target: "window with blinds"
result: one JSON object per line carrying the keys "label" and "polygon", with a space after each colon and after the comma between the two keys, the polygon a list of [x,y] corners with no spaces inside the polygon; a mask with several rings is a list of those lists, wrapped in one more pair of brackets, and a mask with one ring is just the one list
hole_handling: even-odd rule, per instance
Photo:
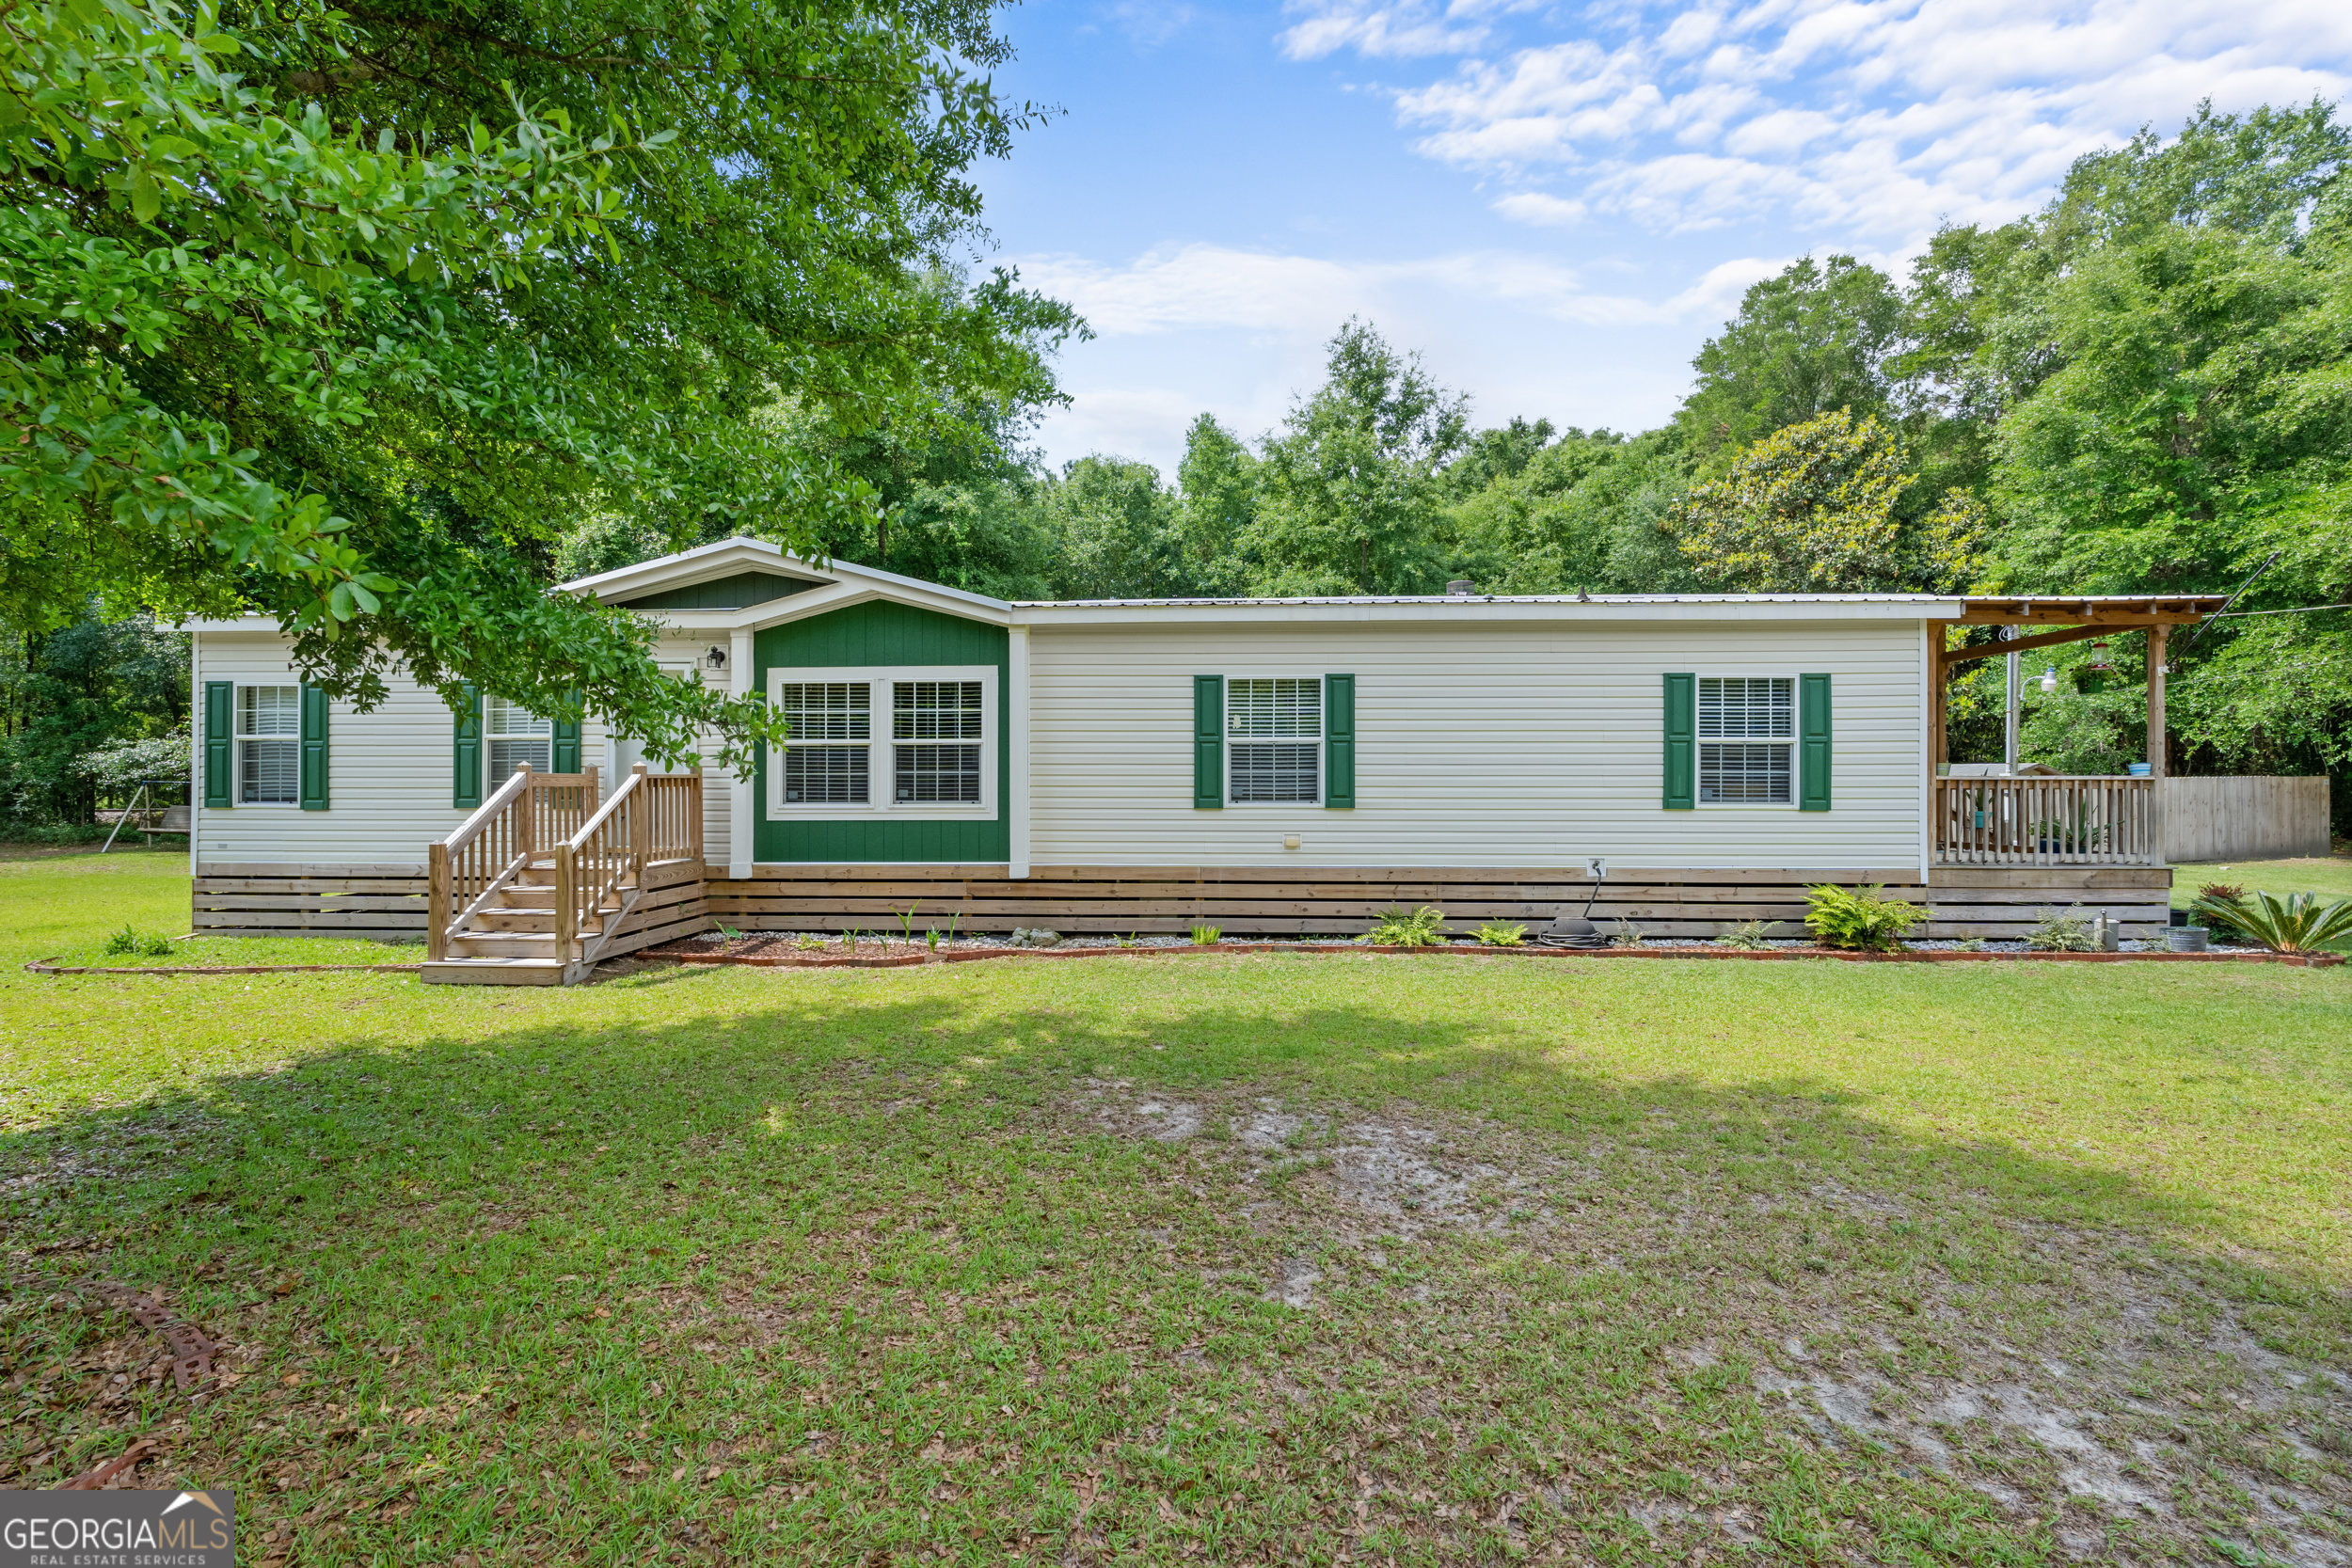
{"label": "window with blinds", "polygon": [[1703,803],[1790,804],[1794,799],[1795,683],[1793,677],[1702,677],[1697,682],[1698,799]]}
{"label": "window with blinds", "polygon": [[514,701],[490,694],[484,699],[485,734],[489,752],[489,786],[494,788],[526,762],[537,772],[552,772],[554,726],[551,720],[539,717]]}
{"label": "window with blinds", "polygon": [[870,800],[871,685],[866,682],[787,683],[781,687],[779,705],[791,741],[784,750],[783,800],[788,803],[866,804]]}
{"label": "window with blinds", "polygon": [[298,804],[300,794],[300,686],[239,687],[236,718],[240,804]]}
{"label": "window with blinds", "polygon": [[1235,803],[1315,802],[1320,800],[1323,724],[1323,682],[1320,676],[1296,677],[1235,677],[1225,681],[1228,800]]}
{"label": "window with blinds", "polygon": [[983,687],[980,681],[901,681],[893,683],[893,741],[966,741],[970,744],[894,744],[894,800],[900,803],[978,803],[982,798],[981,746],[983,724]]}
{"label": "window with blinds", "polygon": [[771,670],[769,695],[787,726],[787,739],[769,768],[767,808],[779,816],[822,817],[849,810],[925,817],[968,817],[982,815],[994,802],[997,764],[994,672],[982,666]]}

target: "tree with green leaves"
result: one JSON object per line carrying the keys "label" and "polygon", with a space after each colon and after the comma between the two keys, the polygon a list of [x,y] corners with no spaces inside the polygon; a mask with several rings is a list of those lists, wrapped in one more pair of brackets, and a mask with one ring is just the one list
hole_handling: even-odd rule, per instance
{"label": "tree with green leaves", "polygon": [[1739,312],[1718,337],[1707,341],[1692,362],[1697,381],[1676,417],[1688,449],[1705,467],[1719,467],[1728,454],[1776,430],[1843,408],[1874,415],[1887,408],[1886,358],[1898,348],[1904,299],[1885,273],[1839,254],[1821,263],[1807,256],[1746,290]]}
{"label": "tree with green leaves", "polygon": [[1295,404],[1281,431],[1263,443],[1256,514],[1241,544],[1253,563],[1250,592],[1262,594],[1420,594],[1442,590],[1446,566],[1440,531],[1444,502],[1443,468],[1468,443],[1467,400],[1439,387],[1422,367],[1419,356],[1399,354],[1369,325],[1352,320],[1330,341],[1325,385]]}
{"label": "tree with green leaves", "polygon": [[1457,572],[1486,591],[1511,594],[1677,592],[1695,585],[1691,570],[1662,526],[1668,509],[1691,482],[1678,429],[1669,427],[1635,437],[1571,429],[1530,457],[1517,471],[1499,474],[1453,507],[1450,515]]}
{"label": "tree with green leaves", "polygon": [[1984,524],[1981,506],[1964,492],[1951,493],[1915,528],[1906,528],[1898,507],[1915,482],[1899,435],[1873,415],[1858,420],[1843,409],[1784,428],[1739,451],[1723,478],[1697,485],[1671,506],[1665,525],[1703,582],[1734,592],[1773,594],[1951,591],[1975,574]]}
{"label": "tree with green leaves", "polygon": [[447,695],[469,680],[561,713],[584,697],[659,755],[683,755],[706,722],[739,748],[770,726],[758,707],[658,676],[643,623],[545,592],[553,540],[592,511],[681,542],[738,530],[814,547],[822,519],[868,510],[871,488],[787,428],[797,419],[844,437],[878,428],[950,430],[966,406],[1051,396],[1045,354],[1075,319],[1001,275],[966,291],[943,263],[978,217],[972,162],[1001,153],[1030,111],[999,102],[986,77],[1008,55],[986,0],[767,8],[621,0],[453,10],[435,0],[330,8],[310,1],[224,14],[208,0],[48,0],[0,13],[0,247],[11,286],[0,295],[0,620],[37,628],[91,600],[180,615],[260,607],[294,630],[305,677],[366,705],[394,660]]}

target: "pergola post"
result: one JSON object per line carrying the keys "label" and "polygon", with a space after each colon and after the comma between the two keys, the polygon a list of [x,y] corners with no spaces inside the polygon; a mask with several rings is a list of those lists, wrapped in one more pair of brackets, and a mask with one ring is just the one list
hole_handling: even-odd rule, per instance
{"label": "pergola post", "polygon": [[2146,751],[2151,779],[2150,795],[2151,847],[2156,864],[2167,863],[2165,799],[2168,769],[2168,733],[2166,710],[2166,671],[2169,626],[2161,624],[2148,627],[2146,658],[2147,675],[2147,729]]}

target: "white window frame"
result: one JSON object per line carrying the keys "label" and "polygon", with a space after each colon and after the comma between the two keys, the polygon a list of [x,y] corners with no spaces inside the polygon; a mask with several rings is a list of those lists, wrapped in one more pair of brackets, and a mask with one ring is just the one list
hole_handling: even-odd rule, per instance
{"label": "white window frame", "polygon": [[[1692,793],[1694,808],[1706,811],[1796,811],[1802,795],[1802,680],[1796,672],[1769,669],[1746,669],[1736,671],[1698,672],[1692,694],[1693,707]],[[1788,683],[1790,697],[1790,733],[1785,741],[1772,738],[1731,742],[1785,745],[1788,752],[1789,799],[1786,801],[1752,800],[1707,800],[1704,784],[1704,750],[1710,742],[1704,733],[1704,683],[1708,679],[1772,680]],[[1713,744],[1724,743],[1720,737]]]}
{"label": "white window frame", "polygon": [[[231,722],[235,782],[232,804],[239,809],[299,809],[302,796],[301,718],[302,690],[298,681],[271,680],[238,681],[233,688]],[[246,797],[249,780],[246,763],[248,742],[286,742],[294,751],[294,794],[286,800],[257,800]],[[246,693],[262,689],[294,691],[294,730],[289,734],[259,734],[246,729]]]}
{"label": "white window frame", "polygon": [[[485,692],[483,699],[482,754],[485,777],[484,784],[485,795],[498,789],[516,769],[511,768],[504,773],[498,772],[495,744],[501,740],[545,740],[548,758],[546,768],[533,764],[534,772],[552,772],[556,723],[549,718],[532,713],[518,703]],[[534,722],[547,726],[545,734],[492,730],[491,717],[499,702],[523,713]]]}
{"label": "white window frame", "polygon": [[[1001,736],[999,670],[995,665],[970,666],[771,668],[767,673],[766,698],[771,707],[780,707],[782,688],[787,684],[864,684],[870,688],[867,780],[870,800],[865,803],[785,801],[783,759],[771,748],[767,761],[766,814],[769,820],[855,820],[877,816],[907,820],[993,821],[1000,814],[998,777]],[[892,735],[893,686],[899,682],[974,682],[981,687],[980,797],[978,802],[895,802],[895,740]],[[830,747],[856,746],[861,742],[829,741]]]}
{"label": "white window frame", "polygon": [[[1327,693],[1322,674],[1308,675],[1293,672],[1255,672],[1223,676],[1220,731],[1223,756],[1221,784],[1227,809],[1293,810],[1322,807],[1327,787]],[[1235,737],[1232,729],[1233,693],[1237,682],[1259,680],[1294,680],[1312,683],[1317,692],[1317,730],[1311,741],[1297,737]],[[1233,766],[1237,745],[1311,744],[1315,752],[1315,792],[1312,800],[1245,800],[1236,798],[1233,788]]]}

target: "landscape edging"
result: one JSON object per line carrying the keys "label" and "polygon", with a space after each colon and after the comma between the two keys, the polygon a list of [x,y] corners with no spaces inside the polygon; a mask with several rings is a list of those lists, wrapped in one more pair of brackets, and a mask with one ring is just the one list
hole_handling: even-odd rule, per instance
{"label": "landscape edging", "polygon": [[1140,958],[1239,953],[1377,954],[1410,957],[1577,958],[1685,958],[1776,961],[1823,959],[1851,962],[2167,962],[2279,963],[2296,967],[2329,967],[2346,962],[2344,956],[2332,954],[2121,952],[1966,952],[1941,950],[1883,953],[1820,948],[1746,950],[1704,947],[1571,949],[1549,947],[1405,947],[1347,943],[1236,943],[1203,946],[1020,948],[874,957],[807,957],[715,953],[669,947],[646,948],[631,957],[673,960],[687,965],[812,969],[830,968],[890,968],[1014,958],[1072,959],[1104,957]]}

